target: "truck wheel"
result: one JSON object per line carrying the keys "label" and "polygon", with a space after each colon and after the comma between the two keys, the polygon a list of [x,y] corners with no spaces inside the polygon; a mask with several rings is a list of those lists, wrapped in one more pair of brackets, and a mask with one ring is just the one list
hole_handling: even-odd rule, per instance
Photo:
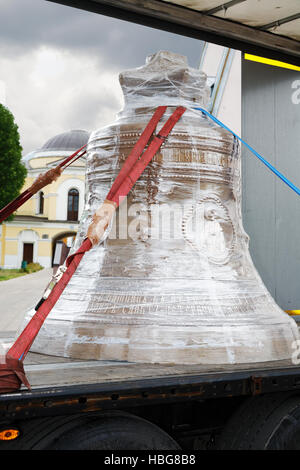
{"label": "truck wheel", "polygon": [[218,448],[224,450],[300,450],[300,396],[292,396],[287,393],[276,393],[248,399],[237,411],[230,420],[224,429],[220,437]]}
{"label": "truck wheel", "polygon": [[48,449],[51,450],[180,450],[180,446],[165,432],[155,425],[141,418],[125,413],[111,413],[100,415],[90,420],[83,425],[78,426],[59,436]]}

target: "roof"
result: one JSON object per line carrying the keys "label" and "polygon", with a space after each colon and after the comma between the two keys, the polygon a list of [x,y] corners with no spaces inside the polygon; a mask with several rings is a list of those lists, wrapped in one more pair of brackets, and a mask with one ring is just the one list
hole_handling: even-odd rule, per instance
{"label": "roof", "polygon": [[85,145],[88,141],[90,133],[84,130],[71,130],[66,132],[58,134],[46,141],[44,145],[40,148],[33,151],[24,156],[22,160],[25,164],[27,168],[31,168],[29,162],[33,159],[37,158],[53,156],[58,157],[64,157],[79,149]]}
{"label": "roof", "polygon": [[168,3],[180,5],[201,12],[207,16],[212,16],[215,18],[221,18],[264,31],[267,31],[277,35],[287,36],[287,37],[300,41],[300,5],[299,0],[236,0],[232,1],[208,0],[168,0]]}
{"label": "roof", "polygon": [[253,54],[262,55],[269,58],[289,62],[296,65],[300,65],[300,0],[171,0],[165,1],[153,0],[96,0],[47,0],[54,2],[133,22],[214,43]]}
{"label": "roof", "polygon": [[82,130],[70,130],[72,131],[65,132],[57,135],[49,139],[41,148],[41,150],[49,150],[53,151],[60,150],[76,150],[80,148],[87,143],[89,136],[89,132]]}

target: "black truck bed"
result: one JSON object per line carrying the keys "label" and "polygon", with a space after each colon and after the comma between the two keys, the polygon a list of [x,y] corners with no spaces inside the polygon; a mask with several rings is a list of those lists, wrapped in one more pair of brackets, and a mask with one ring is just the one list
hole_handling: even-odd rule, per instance
{"label": "black truck bed", "polygon": [[183,400],[200,400],[247,395],[255,395],[270,392],[300,389],[300,365],[295,365],[288,361],[276,361],[265,363],[221,365],[171,365],[134,363],[111,361],[91,361],[70,359],[33,353],[28,353],[24,363],[25,371],[32,388],[28,391],[24,386],[17,393],[0,394],[0,417],[31,417],[66,412],[87,411],[95,409],[114,409],[169,401],[176,402]]}

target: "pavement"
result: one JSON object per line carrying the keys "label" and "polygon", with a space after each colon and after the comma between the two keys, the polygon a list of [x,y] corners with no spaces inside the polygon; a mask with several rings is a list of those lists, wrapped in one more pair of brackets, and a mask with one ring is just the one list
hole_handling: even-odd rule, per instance
{"label": "pavement", "polygon": [[24,316],[29,309],[35,306],[42,296],[45,289],[52,276],[52,268],[44,268],[44,269],[35,273],[29,274],[16,278],[5,281],[0,281],[0,337],[7,333],[13,334],[19,329],[23,322]]}

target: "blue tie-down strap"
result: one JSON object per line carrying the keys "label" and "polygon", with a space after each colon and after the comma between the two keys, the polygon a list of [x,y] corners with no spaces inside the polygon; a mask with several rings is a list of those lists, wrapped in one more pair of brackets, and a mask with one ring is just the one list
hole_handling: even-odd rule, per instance
{"label": "blue tie-down strap", "polygon": [[294,191],[299,195],[300,195],[300,189],[296,186],[290,181],[272,165],[267,161],[255,150],[240,137],[224,124],[220,121],[214,116],[204,109],[200,107],[196,107],[192,109],[194,109],[202,112],[203,113],[215,122],[220,126],[228,131],[232,134],[243,144],[263,163],[278,177]]}

